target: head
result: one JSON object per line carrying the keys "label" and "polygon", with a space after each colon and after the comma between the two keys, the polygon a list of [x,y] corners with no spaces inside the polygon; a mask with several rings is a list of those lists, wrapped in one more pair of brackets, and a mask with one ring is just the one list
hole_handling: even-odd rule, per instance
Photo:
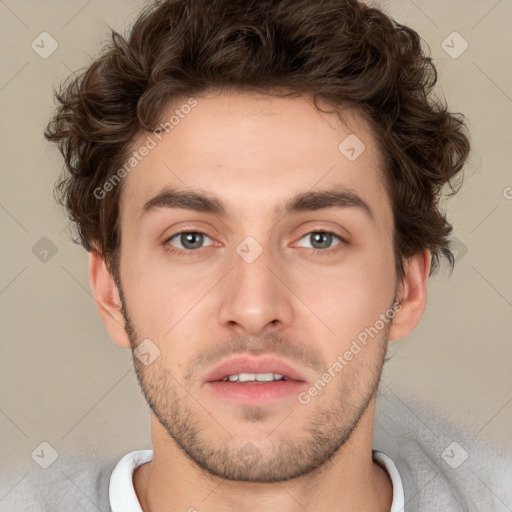
{"label": "head", "polygon": [[[437,78],[434,63],[423,53],[418,34],[377,10],[354,0],[237,2],[188,0],[155,3],[144,9],[127,37],[112,31],[112,41],[85,71],[63,84],[56,96],[60,104],[44,135],[60,147],[66,163],[65,174],[56,186],[56,195],[77,227],[77,241],[91,252],[90,278],[98,308],[113,341],[134,351],[134,363],[143,392],[161,428],[193,462],[212,473],[236,480],[271,481],[294,477],[322,466],[349,439],[376,394],[389,340],[405,337],[419,322],[426,306],[426,283],[444,255],[452,267],[455,261],[449,248],[450,225],[438,207],[441,192],[460,173],[470,150],[463,122],[431,94]],[[218,363],[236,354],[273,355],[294,366],[303,378],[295,396],[267,405],[235,404],[210,392],[206,377]],[[158,356],[149,365],[136,356],[139,346]]]}

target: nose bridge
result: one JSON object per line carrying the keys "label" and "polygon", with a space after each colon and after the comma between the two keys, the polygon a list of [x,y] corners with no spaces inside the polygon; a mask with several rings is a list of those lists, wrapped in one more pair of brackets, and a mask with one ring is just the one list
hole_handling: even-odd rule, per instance
{"label": "nose bridge", "polygon": [[224,287],[225,294],[219,312],[221,324],[232,326],[236,326],[246,332],[255,335],[261,332],[268,325],[276,321],[283,324],[289,324],[292,312],[287,289],[276,275],[280,274],[279,270],[280,266],[277,257],[268,247],[264,247],[252,237],[247,237],[236,248],[236,252],[233,256],[234,269],[229,275]]}

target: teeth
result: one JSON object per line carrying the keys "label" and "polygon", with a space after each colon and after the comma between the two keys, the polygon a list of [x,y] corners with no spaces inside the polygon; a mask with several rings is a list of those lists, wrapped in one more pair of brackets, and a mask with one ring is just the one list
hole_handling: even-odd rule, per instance
{"label": "teeth", "polygon": [[282,380],[287,380],[287,378],[280,374],[274,373],[263,373],[257,374],[243,373],[231,375],[222,379],[223,381],[238,382],[249,382],[253,381],[264,382],[268,382]]}

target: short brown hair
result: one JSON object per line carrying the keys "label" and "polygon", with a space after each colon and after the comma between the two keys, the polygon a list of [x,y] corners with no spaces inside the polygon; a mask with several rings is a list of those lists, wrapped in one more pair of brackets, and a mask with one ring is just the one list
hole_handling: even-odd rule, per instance
{"label": "short brown hair", "polygon": [[322,100],[334,106],[350,105],[368,121],[384,163],[387,189],[394,214],[394,247],[397,275],[403,276],[403,260],[428,249],[432,254],[431,274],[438,266],[440,254],[446,256],[452,268],[455,262],[447,239],[453,229],[437,206],[444,186],[449,183],[452,195],[457,191],[450,182],[462,169],[470,149],[462,114],[453,114],[431,92],[437,80],[437,72],[431,58],[423,53],[420,37],[414,30],[397,22],[380,10],[355,0],[169,0],[150,4],[144,8],[126,37],[112,30],[112,39],[89,67],[75,76],[71,75],[54,93],[59,104],[45,131],[45,138],[57,143],[65,161],[65,173],[55,187],[55,195],[77,227],[78,238],[74,241],[101,253],[114,276],[118,278],[120,232],[119,227],[120,184],[102,200],[93,194],[123,165],[132,143],[143,130],[154,131],[170,99],[198,94],[210,89],[250,91],[278,95],[282,90],[311,95],[315,101]]}

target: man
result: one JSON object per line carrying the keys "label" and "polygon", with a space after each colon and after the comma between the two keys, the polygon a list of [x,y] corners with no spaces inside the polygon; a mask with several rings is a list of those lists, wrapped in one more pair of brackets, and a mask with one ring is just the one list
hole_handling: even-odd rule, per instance
{"label": "man", "polygon": [[[386,453],[372,448],[377,394],[388,342],[408,336],[418,324],[426,308],[427,282],[444,254],[453,266],[448,237],[452,228],[437,207],[441,189],[461,172],[470,149],[463,122],[429,96],[437,78],[431,59],[423,54],[418,33],[356,0],[294,1],[170,0],[146,6],[126,39],[113,32],[113,42],[84,73],[64,86],[58,96],[60,106],[44,134],[62,150],[68,173],[56,188],[78,230],[80,243],[90,252],[89,278],[99,312],[114,343],[132,349],[137,378],[151,410],[152,450],[130,452],[107,475],[110,508],[115,512],[273,510],[400,512],[405,507],[404,476]],[[454,510],[455,499],[440,487],[433,502],[422,501],[421,510]]]}

